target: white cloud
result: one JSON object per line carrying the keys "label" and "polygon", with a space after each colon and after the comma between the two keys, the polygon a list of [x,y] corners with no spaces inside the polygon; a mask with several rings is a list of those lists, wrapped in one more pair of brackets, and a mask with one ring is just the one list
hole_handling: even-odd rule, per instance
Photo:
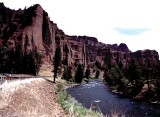
{"label": "white cloud", "polygon": [[[26,6],[28,7],[33,4],[38,3],[46,10],[53,21],[57,23],[59,27],[63,29],[67,34],[74,35],[85,35],[94,36],[98,38],[101,42],[110,43],[120,43],[122,42],[127,44],[132,51],[140,49],[155,49],[160,52],[160,47],[158,43],[158,39],[160,39],[160,12],[159,14],[160,8],[160,4],[159,0],[54,0],[50,1],[44,0],[15,0],[0,0],[4,2],[5,5],[9,7],[18,9],[19,7],[23,8]],[[139,35],[125,35],[117,32],[114,28],[133,29],[151,29]]]}

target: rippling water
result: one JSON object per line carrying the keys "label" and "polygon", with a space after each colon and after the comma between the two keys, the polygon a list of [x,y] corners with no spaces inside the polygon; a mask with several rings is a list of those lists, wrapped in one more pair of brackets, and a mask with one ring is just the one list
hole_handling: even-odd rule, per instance
{"label": "rippling water", "polygon": [[78,86],[73,87],[68,89],[67,90],[71,96],[72,96],[79,102],[83,104],[83,106],[87,107],[88,108],[92,108],[96,110],[100,110],[104,115],[115,112],[119,113],[119,117],[121,114],[125,114],[128,117],[160,117],[160,107],[159,105],[155,105],[149,104],[145,102],[137,102],[127,98],[115,94],[110,91],[107,85],[106,85],[101,81],[97,80],[95,81],[90,81],[89,83]]}

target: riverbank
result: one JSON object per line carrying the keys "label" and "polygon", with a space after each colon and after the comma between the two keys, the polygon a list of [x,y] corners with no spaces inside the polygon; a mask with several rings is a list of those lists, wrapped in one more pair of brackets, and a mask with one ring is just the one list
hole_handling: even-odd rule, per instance
{"label": "riverbank", "polygon": [[[66,113],[66,116],[69,117],[103,117],[105,116],[101,113],[93,111],[90,107],[90,109],[86,109],[83,105],[79,103],[72,97],[67,93],[65,88],[67,87],[63,85],[65,84],[60,83],[58,85],[57,83],[55,87],[57,94],[57,96],[59,104],[61,104],[62,107]],[[68,88],[70,87],[71,85],[68,85],[69,86]],[[76,85],[72,85],[73,86],[74,86]]]}
{"label": "riverbank", "polygon": [[[68,82],[64,80],[60,79],[58,79],[56,84],[55,89],[57,93],[57,96],[59,104],[61,104],[62,108],[63,108],[67,115],[67,117],[72,117],[70,116],[77,117],[118,117],[119,113],[115,112],[117,111],[112,111],[112,112],[105,114],[107,115],[102,114],[101,109],[96,107],[93,105],[92,104],[90,108],[87,108],[79,102],[73,97],[71,96],[67,90],[72,88],[81,87],[82,85],[86,85],[89,83],[87,82],[83,82],[80,84],[79,84],[72,82]],[[92,79],[88,82],[96,81],[94,80],[99,81],[98,79],[97,79]],[[120,114],[124,117],[126,116],[124,114]],[[102,80],[103,79],[99,80],[102,81]],[[88,98],[87,96],[86,98]]]}
{"label": "riverbank", "polygon": [[[106,86],[107,84],[109,88],[111,92],[112,92],[118,95],[132,99],[136,101],[143,102],[147,102],[147,103],[160,105],[160,99],[156,99],[156,94],[155,96],[154,91],[157,90],[152,87],[149,92],[148,85],[149,84],[144,84],[142,88],[139,93],[135,96],[132,96],[128,94],[123,92],[124,91],[119,91],[114,87],[111,86],[105,82]],[[148,98],[148,97],[152,97],[153,98]]]}
{"label": "riverbank", "polygon": [[123,96],[124,95],[118,95],[112,92],[111,92],[110,88],[101,81],[97,80],[93,81],[91,81],[85,84],[84,84],[67,89],[67,92],[85,107],[89,109],[93,107],[94,110],[100,110],[101,112],[102,113],[108,117],[110,114],[111,116],[109,117],[119,116],[121,116],[126,117],[124,116],[131,117],[129,116],[138,117],[145,117],[149,116],[158,117],[160,116],[160,106],[151,104],[145,102],[137,101],[131,99]]}

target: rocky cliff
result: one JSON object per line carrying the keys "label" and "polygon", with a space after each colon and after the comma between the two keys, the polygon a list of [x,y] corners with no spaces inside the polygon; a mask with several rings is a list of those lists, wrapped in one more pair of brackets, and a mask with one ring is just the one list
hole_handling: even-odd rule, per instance
{"label": "rocky cliff", "polygon": [[106,55],[108,59],[107,63],[112,65],[122,63],[125,68],[130,60],[135,59],[142,65],[146,62],[150,63],[150,65],[154,65],[158,62],[159,58],[158,52],[154,50],[146,50],[134,52],[132,53],[129,49],[126,44],[121,44],[119,45],[115,44],[111,45],[102,43],[103,42],[98,42],[97,38],[93,37],[83,36],[71,36],[67,35],[61,30],[57,26],[53,21],[51,21],[47,13],[43,10],[41,6],[37,4],[27,9],[21,10],[22,9],[16,10],[12,10],[5,7],[3,3],[0,3],[0,47],[4,46],[11,50],[18,50],[24,53],[31,51],[35,51],[36,50],[43,55],[43,64],[49,63],[50,64],[52,63],[56,46],[60,46],[61,48],[62,57],[63,61],[66,60],[68,65],[71,66],[77,63],[81,63],[85,66],[93,64],[98,61],[103,65]]}
{"label": "rocky cliff", "polygon": [[5,46],[9,49],[17,50],[21,50],[22,52],[33,51],[36,49],[41,53],[44,55],[46,60],[49,61],[49,59],[53,58],[53,54],[55,50],[55,38],[56,32],[60,31],[59,30],[56,24],[55,24],[51,21],[50,20],[47,13],[44,11],[40,5],[36,5],[27,9],[21,10],[22,9],[16,10],[12,10],[8,8],[5,7],[3,3],[1,3],[0,6],[0,44],[1,46]]}

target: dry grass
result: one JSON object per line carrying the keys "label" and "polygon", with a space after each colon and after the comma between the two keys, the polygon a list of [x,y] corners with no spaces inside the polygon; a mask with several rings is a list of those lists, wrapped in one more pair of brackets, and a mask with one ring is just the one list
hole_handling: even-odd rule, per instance
{"label": "dry grass", "polygon": [[53,65],[48,64],[50,63],[45,62],[40,68],[40,70],[38,74],[40,76],[53,76]]}
{"label": "dry grass", "polygon": [[63,117],[64,115],[64,113],[60,106],[56,103],[56,98],[55,93],[53,89],[53,84],[43,79],[39,78],[33,78],[31,79],[19,80],[11,82],[6,82],[0,86],[0,117],[44,117]]}

